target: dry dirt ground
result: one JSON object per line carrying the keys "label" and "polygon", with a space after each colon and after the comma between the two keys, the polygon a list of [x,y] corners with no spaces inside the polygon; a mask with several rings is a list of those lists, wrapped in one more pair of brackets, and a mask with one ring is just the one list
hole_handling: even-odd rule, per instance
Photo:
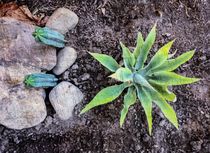
{"label": "dry dirt ground", "polygon": [[[27,4],[32,12],[37,13],[43,13],[49,15],[57,8],[62,7],[66,7],[74,11],[79,16],[80,20],[76,28],[67,34],[68,44],[77,50],[79,56],[75,64],[59,78],[67,80],[78,86],[84,93],[86,97],[82,103],[76,106],[73,118],[67,121],[61,121],[55,117],[55,112],[47,101],[48,112],[48,116],[44,122],[36,127],[19,131],[7,129],[6,127],[0,126],[0,152],[31,153],[99,153],[105,152],[110,153],[187,153],[210,153],[210,0],[204,0],[117,0],[16,0],[20,4]],[[177,70],[178,73],[203,78],[200,82],[195,84],[175,87],[172,89],[178,96],[177,102],[172,104],[177,113],[180,126],[178,131],[165,119],[157,107],[153,107],[153,132],[152,136],[148,136],[146,119],[141,105],[136,105],[131,108],[123,128],[119,128],[119,117],[122,106],[122,97],[111,104],[99,107],[90,111],[84,115],[79,116],[79,112],[86,103],[91,100],[100,89],[115,82],[106,77],[111,73],[104,70],[102,66],[87,54],[87,51],[91,51],[105,53],[111,55],[120,62],[121,60],[121,51],[119,45],[119,41],[123,42],[128,46],[132,48],[135,44],[137,32],[141,31],[145,37],[155,21],[158,21],[158,36],[150,56],[162,45],[172,39],[177,38],[173,50],[177,49],[177,55],[189,50],[196,49],[195,57],[189,62]]]}

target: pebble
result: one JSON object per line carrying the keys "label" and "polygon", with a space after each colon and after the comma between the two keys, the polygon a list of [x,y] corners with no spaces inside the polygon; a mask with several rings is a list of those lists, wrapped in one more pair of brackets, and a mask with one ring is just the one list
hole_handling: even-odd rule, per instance
{"label": "pebble", "polygon": [[142,148],[141,145],[136,145],[135,148],[136,151],[142,150],[140,149]]}
{"label": "pebble", "polygon": [[90,74],[86,73],[82,75],[81,78],[82,81],[88,80],[90,78]]}
{"label": "pebble", "polygon": [[63,34],[65,34],[70,30],[74,28],[77,24],[79,20],[78,16],[72,11],[66,8],[60,8],[58,9],[51,15],[46,24],[46,26],[53,29],[58,31],[59,32]]}
{"label": "pebble", "polygon": [[65,71],[75,62],[77,57],[77,53],[73,48],[69,47],[66,47],[60,51],[59,52],[57,58],[57,63],[54,69],[53,68],[53,73],[57,75],[59,75],[63,73]]}
{"label": "pebble", "polygon": [[45,121],[45,127],[47,127],[52,124],[53,120],[54,119],[50,116],[48,116]]}
{"label": "pebble", "polygon": [[67,81],[68,79],[69,81],[69,76],[70,72],[69,71],[65,71],[62,75],[62,78]]}
{"label": "pebble", "polygon": [[73,70],[75,70],[79,68],[80,67],[76,64],[75,64],[70,68]]}
{"label": "pebble", "polygon": [[64,81],[60,83],[55,87],[53,88],[49,95],[49,99],[52,105],[60,119],[65,120],[66,120],[73,116],[73,112],[75,105],[81,102],[84,96],[82,92],[75,86],[69,82]]}

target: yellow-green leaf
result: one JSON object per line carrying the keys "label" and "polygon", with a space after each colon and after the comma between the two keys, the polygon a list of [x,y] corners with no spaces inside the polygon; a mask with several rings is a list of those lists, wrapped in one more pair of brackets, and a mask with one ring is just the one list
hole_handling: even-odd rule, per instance
{"label": "yellow-green leaf", "polygon": [[138,70],[143,67],[146,60],[149,52],[151,48],[155,41],[156,35],[156,24],[155,24],[150,32],[147,37],[143,45],[139,55],[137,59],[137,61],[135,67]]}
{"label": "yellow-green leaf", "polygon": [[125,46],[121,41],[120,43],[123,53],[122,55],[125,67],[130,68],[128,69],[132,69],[133,65],[134,67],[135,61],[135,57],[134,56],[126,46],[125,48]]}
{"label": "yellow-green leaf", "polygon": [[156,91],[160,93],[162,97],[166,99],[168,101],[170,101],[175,102],[176,100],[176,95],[168,90],[167,86],[163,86],[156,84],[151,84],[155,89]]}
{"label": "yellow-green leaf", "polygon": [[91,102],[89,102],[81,112],[80,114],[84,113],[93,108],[97,106],[106,104],[113,101],[114,100],[122,93],[125,88],[129,86],[129,84],[128,83],[124,83],[120,85],[116,85],[108,87],[107,87],[103,89],[95,96]]}
{"label": "yellow-green leaf", "polygon": [[144,41],[143,37],[141,33],[142,32],[138,32],[137,40],[137,44],[135,49],[134,52],[135,59],[137,59],[141,51]]}
{"label": "yellow-green leaf", "polygon": [[121,68],[118,69],[115,73],[110,76],[110,77],[122,82],[132,81],[132,73],[130,69],[121,67]]}
{"label": "yellow-green leaf", "polygon": [[161,85],[181,85],[193,83],[198,81],[201,79],[193,78],[185,77],[177,74],[173,72],[172,72],[160,71],[162,72],[157,72],[153,74],[152,75],[149,80],[149,82]]}
{"label": "yellow-green leaf", "polygon": [[134,104],[136,101],[136,91],[134,87],[129,87],[127,93],[124,97],[124,106],[121,112],[120,121],[120,126],[121,128],[124,122],[130,106]]}
{"label": "yellow-green leaf", "polygon": [[150,90],[147,92],[151,94],[149,95],[153,98],[152,99],[156,105],[160,108],[166,118],[178,129],[178,123],[176,114],[174,110],[165,100],[160,94],[154,91]]}
{"label": "yellow-green leaf", "polygon": [[137,86],[137,91],[138,99],[139,99],[144,110],[147,118],[149,132],[150,136],[152,132],[152,99],[150,94],[148,94],[147,89],[144,87]]}
{"label": "yellow-green leaf", "polygon": [[164,62],[163,64],[156,68],[152,70],[152,74],[153,73],[160,71],[172,71],[179,67],[179,66],[183,64],[192,58],[195,52],[194,50],[190,51],[189,51],[185,53],[184,53],[176,58],[174,59],[170,59]]}
{"label": "yellow-green leaf", "polygon": [[157,51],[157,52],[152,58],[149,64],[144,68],[146,72],[154,69],[162,64],[167,60],[169,51],[174,41],[175,40],[171,41],[166,44]]}
{"label": "yellow-green leaf", "polygon": [[114,59],[110,56],[104,54],[94,53],[90,53],[89,51],[90,55],[91,55],[97,60],[105,67],[111,71],[111,72],[115,72],[120,66],[118,64],[115,59]]}

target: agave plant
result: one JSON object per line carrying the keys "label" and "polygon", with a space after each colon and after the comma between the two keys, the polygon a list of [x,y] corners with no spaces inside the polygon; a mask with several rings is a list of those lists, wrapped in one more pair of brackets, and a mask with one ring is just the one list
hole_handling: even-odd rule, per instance
{"label": "agave plant", "polygon": [[152,104],[155,103],[159,107],[166,118],[178,129],[178,123],[176,114],[174,110],[166,101],[176,101],[176,95],[170,91],[169,92],[168,86],[179,85],[194,83],[200,79],[194,78],[190,78],[176,74],[177,73],[172,72],[181,65],[190,59],[191,59],[194,54],[194,50],[189,51],[174,59],[171,59],[169,52],[174,40],[170,41],[158,50],[155,55],[151,59],[146,66],[145,64],[149,52],[151,48],[155,41],[156,35],[156,24],[150,32],[144,41],[142,34],[138,32],[137,45],[134,51],[132,52],[123,44],[121,43],[123,62],[124,60],[124,67],[122,67],[111,57],[105,54],[89,53],[104,66],[108,69],[113,73],[110,77],[122,82],[122,83],[118,85],[114,85],[103,89],[89,102],[81,112],[81,114],[86,112],[91,109],[97,106],[106,104],[114,100],[127,88],[127,92],[124,97],[124,106],[121,112],[120,121],[120,126],[124,125],[123,124],[129,109],[129,107],[139,101],[145,112],[147,120],[149,133],[150,135],[152,131]]}
{"label": "agave plant", "polygon": [[47,27],[42,28],[40,27],[36,27],[35,31],[32,35],[34,36],[35,40],[44,44],[59,48],[63,48],[65,46],[65,42],[66,42],[64,38],[64,37],[65,36],[60,33]]}

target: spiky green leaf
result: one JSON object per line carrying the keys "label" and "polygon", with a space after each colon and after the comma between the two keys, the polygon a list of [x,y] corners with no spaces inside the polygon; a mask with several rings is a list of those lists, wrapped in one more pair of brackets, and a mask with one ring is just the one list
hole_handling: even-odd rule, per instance
{"label": "spiky green leaf", "polygon": [[124,122],[130,106],[134,104],[136,101],[136,91],[134,87],[129,87],[127,93],[124,97],[124,103],[123,107],[124,106],[121,112],[120,121],[120,125],[122,128],[122,126]]}
{"label": "spiky green leaf", "polygon": [[195,52],[194,50],[190,51],[189,51],[185,53],[184,53],[176,58],[174,59],[170,59],[166,61],[161,65],[155,69],[154,69],[150,72],[154,73],[160,71],[172,71],[179,67],[179,66],[183,64],[192,58]]}
{"label": "spiky green leaf", "polygon": [[152,102],[153,100],[155,104],[159,107],[166,118],[178,129],[178,122],[176,114],[174,110],[165,100],[160,94],[154,91],[150,90],[148,90],[148,92],[152,98]]}
{"label": "spiky green leaf", "polygon": [[81,114],[86,112],[91,109],[97,106],[106,104],[113,101],[114,100],[122,93],[125,88],[129,86],[129,84],[128,83],[124,83],[120,85],[116,85],[105,88],[100,91],[93,99],[93,100],[90,101],[81,112]]}
{"label": "spiky green leaf", "polygon": [[121,67],[121,68],[118,69],[115,73],[110,76],[110,77],[122,82],[132,81],[132,71],[130,69]]}
{"label": "spiky green leaf", "polygon": [[144,40],[142,35],[141,32],[138,32],[137,40],[137,44],[135,49],[134,52],[135,59],[137,59],[140,54],[142,48],[144,43]]}
{"label": "spiky green leaf", "polygon": [[168,90],[167,86],[164,86],[156,84],[151,84],[155,89],[156,91],[160,93],[162,97],[166,99],[168,101],[170,101],[175,102],[176,100],[176,95]]}
{"label": "spiky green leaf", "polygon": [[111,71],[111,72],[115,72],[119,67],[120,69],[120,67],[116,61],[115,59],[114,59],[110,56],[104,54],[94,53],[89,52],[90,56],[91,55],[105,67]]}
{"label": "spiky green leaf", "polygon": [[120,43],[121,47],[123,52],[123,54],[122,54],[125,67],[130,68],[128,69],[132,69],[133,65],[134,67],[135,61],[135,57],[134,56],[126,46],[125,48],[125,46],[121,41]]}
{"label": "spiky green leaf", "polygon": [[149,71],[150,71],[161,65],[167,60],[169,51],[174,41],[175,40],[171,41],[166,44],[157,51],[157,52],[152,58],[148,65],[144,68],[146,72]]}
{"label": "spiky green leaf", "polygon": [[151,136],[152,128],[152,99],[150,94],[148,94],[147,89],[144,87],[137,86],[137,92],[138,98],[140,101],[143,108],[145,112],[148,124],[149,133]]}
{"label": "spiky green leaf", "polygon": [[199,81],[199,79],[195,78],[191,78],[182,76],[177,74],[173,72],[160,71],[162,72],[157,72],[153,74],[152,75],[149,80],[149,82],[161,85],[167,85],[165,86],[174,85],[181,85],[193,83]]}
{"label": "spiky green leaf", "polygon": [[143,45],[139,55],[137,59],[137,61],[135,67],[138,70],[143,67],[146,60],[149,52],[151,48],[155,41],[156,35],[156,24],[155,24],[150,32],[147,37]]}

